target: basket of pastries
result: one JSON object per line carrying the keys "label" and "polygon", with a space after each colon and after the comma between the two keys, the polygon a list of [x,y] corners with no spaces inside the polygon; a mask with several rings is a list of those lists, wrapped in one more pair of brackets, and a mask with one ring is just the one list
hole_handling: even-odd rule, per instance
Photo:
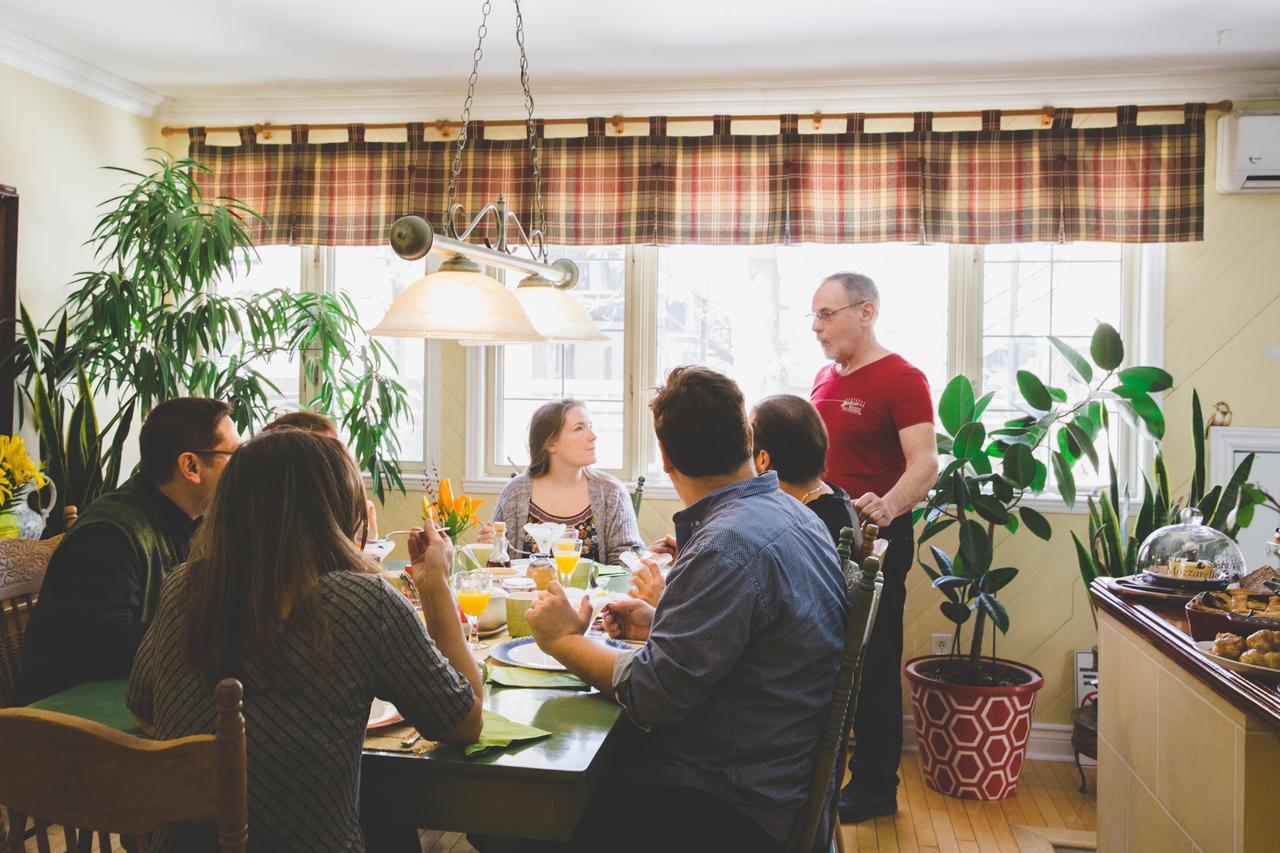
{"label": "basket of pastries", "polygon": [[1199,641],[1214,639],[1222,631],[1245,637],[1261,629],[1280,630],[1280,595],[1253,593],[1245,589],[1231,589],[1227,590],[1202,592],[1191,599],[1185,607],[1189,631],[1193,639]]}

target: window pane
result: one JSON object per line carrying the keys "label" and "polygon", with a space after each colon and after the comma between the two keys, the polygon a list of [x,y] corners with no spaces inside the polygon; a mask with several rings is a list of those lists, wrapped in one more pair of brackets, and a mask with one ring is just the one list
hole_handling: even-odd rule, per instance
{"label": "window pane", "polygon": [[544,402],[573,397],[587,404],[597,438],[597,466],[618,471],[624,467],[623,403],[625,387],[624,340],[626,253],[625,246],[603,247],[549,248],[551,258],[569,257],[579,265],[580,281],[569,293],[585,307],[609,341],[574,344],[525,344],[503,346],[499,362],[502,366],[498,380],[498,442],[490,461],[492,465],[521,467],[528,464],[528,428],[531,415]]}
{"label": "window pane", "polygon": [[[284,246],[263,246],[256,249],[257,256],[247,273],[241,267],[237,267],[238,276],[218,284],[218,292],[227,296],[247,298],[276,289],[297,293],[301,288],[301,251],[298,247]],[[300,364],[285,354],[252,360],[253,366],[278,387],[279,393],[268,391],[268,401],[273,410],[298,408],[300,388]],[[238,337],[228,341],[227,352],[238,350],[240,345]]]}
{"label": "window pane", "polygon": [[[872,277],[881,292],[881,312],[876,334],[883,344],[920,368],[927,376],[936,399],[946,383],[949,249],[944,245],[876,244],[853,246],[805,245],[800,246],[664,247],[659,250],[656,333],[656,377],[660,383],[673,366],[699,363],[730,375],[741,386],[748,404],[772,394],[789,393],[808,398],[815,376],[825,362],[805,314],[811,310],[812,295],[824,278],[837,271],[857,271]],[[655,447],[649,473],[659,473]]]}
{"label": "window pane", "polygon": [[[378,324],[395,298],[425,273],[424,261],[406,261],[399,258],[388,245],[368,247],[338,247],[334,249],[333,279],[335,290],[347,292],[355,304],[362,327],[368,329]],[[425,446],[424,403],[425,340],[400,337],[377,338],[388,350],[395,362],[394,374],[407,391],[410,419],[401,421],[395,426],[400,448],[400,461],[421,463]]]}
{"label": "window pane", "polygon": [[[1082,353],[1087,353],[1092,333],[1100,321],[1122,329],[1123,292],[1122,247],[1115,244],[1023,244],[983,248],[983,389],[997,392],[983,419],[989,430],[1024,414],[1016,408],[1022,401],[1016,386],[1016,371],[1027,370],[1068,392],[1068,399],[1079,400],[1086,388],[1070,376],[1067,364],[1046,339],[1053,334]],[[1108,479],[1085,460],[1074,469],[1078,493],[1104,486]],[[1101,472],[1107,472],[1111,448],[1097,446]],[[1037,456],[1047,463],[1050,449],[1059,449],[1056,432]],[[1054,488],[1051,472],[1048,488]]]}

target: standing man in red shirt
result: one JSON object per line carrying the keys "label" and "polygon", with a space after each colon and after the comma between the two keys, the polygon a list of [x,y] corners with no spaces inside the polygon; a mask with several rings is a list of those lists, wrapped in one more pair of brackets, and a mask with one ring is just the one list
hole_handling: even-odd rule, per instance
{"label": "standing man in red shirt", "polygon": [[882,568],[884,580],[879,609],[865,661],[854,727],[856,743],[850,763],[853,778],[840,795],[839,811],[843,824],[895,813],[902,734],[901,664],[906,573],[913,562],[914,540],[910,512],[934,484],[938,471],[933,406],[925,374],[878,343],[873,329],[879,313],[879,290],[866,275],[843,272],[826,277],[812,298],[812,327],[825,357],[833,361],[818,373],[810,397],[827,427],[830,440],[825,478],[848,492],[861,519],[879,525],[881,537],[890,542]]}

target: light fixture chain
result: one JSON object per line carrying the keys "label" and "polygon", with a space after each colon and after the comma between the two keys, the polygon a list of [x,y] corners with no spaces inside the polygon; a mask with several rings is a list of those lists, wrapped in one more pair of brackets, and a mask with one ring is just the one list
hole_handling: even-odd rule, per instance
{"label": "light fixture chain", "polygon": [[461,122],[456,142],[456,150],[449,181],[445,225],[447,232],[456,237],[456,232],[453,221],[453,209],[456,201],[457,181],[461,170],[462,158],[467,142],[470,114],[478,78],[478,68],[483,56],[482,44],[487,34],[487,19],[491,11],[491,0],[485,0],[482,7],[482,20],[477,31],[478,40],[473,55],[473,67],[469,78],[467,92],[461,117]]}
{"label": "light fixture chain", "polygon": [[513,0],[516,18],[516,38],[520,54],[520,77],[527,114],[527,130],[533,179],[533,230],[538,236],[534,238],[539,247],[541,258],[545,263],[547,258],[546,241],[546,213],[542,190],[536,127],[534,119],[534,103],[529,84],[528,63],[525,45],[523,19],[519,0]]}

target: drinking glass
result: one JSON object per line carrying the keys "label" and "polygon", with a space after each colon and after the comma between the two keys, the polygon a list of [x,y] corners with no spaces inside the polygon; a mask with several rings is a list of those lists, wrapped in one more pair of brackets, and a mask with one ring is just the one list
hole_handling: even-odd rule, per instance
{"label": "drinking glass", "polygon": [[492,579],[488,571],[476,571],[459,572],[455,577],[455,588],[459,604],[468,621],[470,638],[467,646],[474,651],[486,648],[478,641],[478,620],[487,608],[490,600]]}
{"label": "drinking glass", "polygon": [[567,588],[581,556],[583,542],[577,538],[560,538],[554,544],[554,551],[553,555],[560,578],[561,586]]}

